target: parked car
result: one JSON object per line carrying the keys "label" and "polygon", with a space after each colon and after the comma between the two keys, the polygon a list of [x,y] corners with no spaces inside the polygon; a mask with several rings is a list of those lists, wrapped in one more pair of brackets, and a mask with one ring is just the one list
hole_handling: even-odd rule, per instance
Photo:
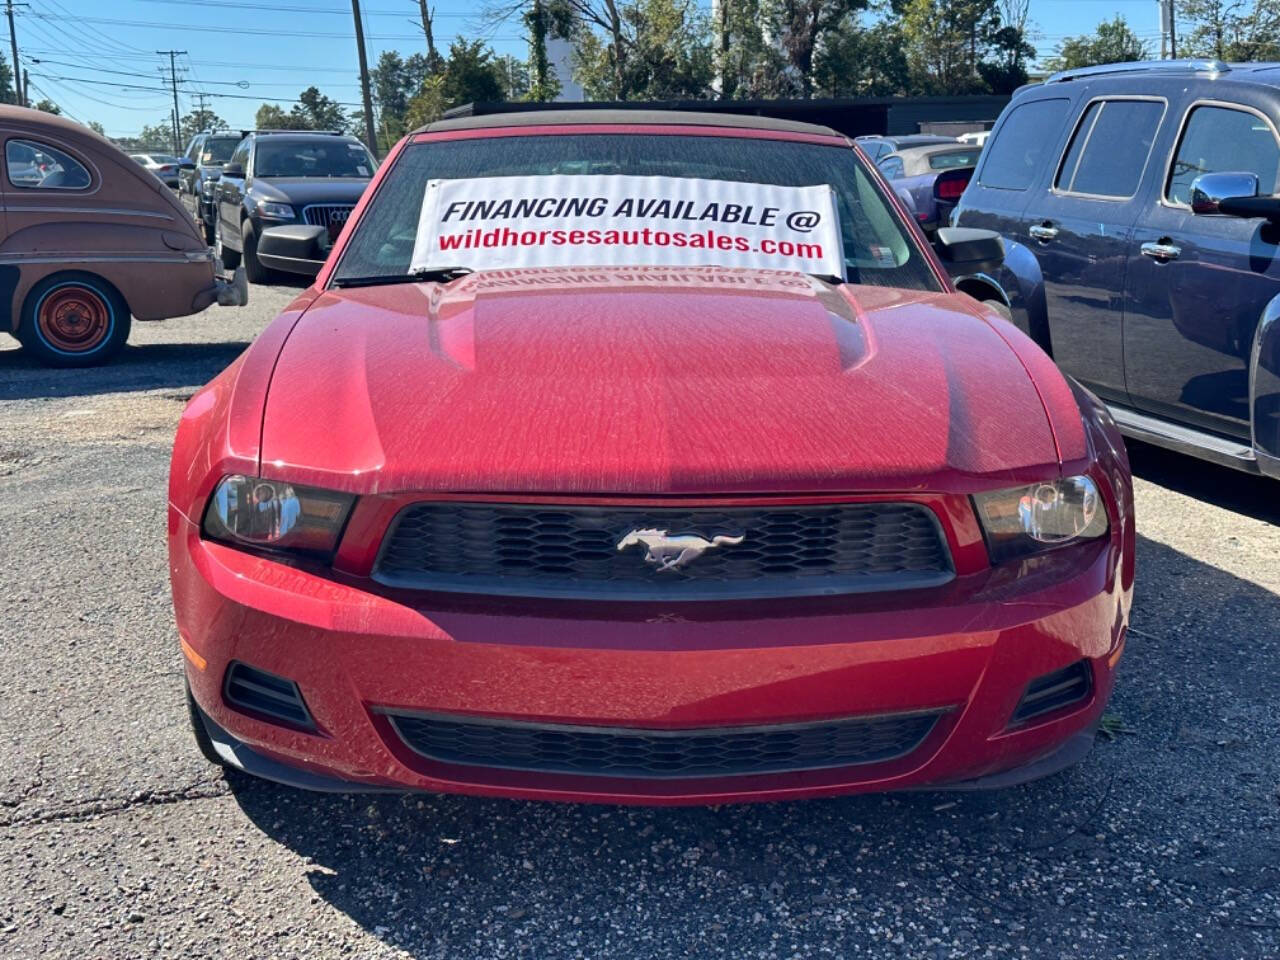
{"label": "parked car", "polygon": [[233,304],[246,302],[242,275],[235,284],[217,278],[209,249],[173,193],[110,141],[61,116],[13,106],[0,106],[0,149],[6,170],[0,181],[0,200],[4,215],[0,222],[0,277],[4,278],[0,328],[13,334],[36,359],[54,366],[84,366],[104,362],[124,346],[133,319],[156,320],[199,312],[215,302]]}
{"label": "parked car", "polygon": [[[169,495],[170,570],[194,736],[208,759],[316,790],[419,790],[617,803],[720,803],[941,785],[1004,786],[1062,769],[1088,749],[1124,645],[1135,562],[1132,493],[1122,440],[1102,407],[1009,322],[951,287],[940,263],[845,136],[823,127],[759,117],[601,109],[451,118],[412,133],[395,149],[314,281],[230,368],[194,396],[175,439]],[[953,269],[994,270],[1002,245],[992,232],[941,229],[934,245]],[[258,240],[261,253],[287,251],[323,226],[269,227]]]}
{"label": "parked car", "polygon": [[907,135],[868,135],[856,137],[855,141],[874,163],[887,154],[909,147],[948,144],[954,145],[959,142],[956,138],[942,135],[922,134],[909,134]]}
{"label": "parked car", "polygon": [[997,229],[1005,236],[1008,255],[1000,276],[1016,320],[1070,374],[1105,399],[1125,434],[1237,468],[1280,477],[1280,202],[1276,195],[1280,156],[1280,67],[1270,64],[1230,65],[1209,61],[1159,61],[1062,72],[1018,93],[1003,113],[954,218],[961,225]]}
{"label": "parked car", "polygon": [[990,130],[982,131],[966,133],[959,136],[958,140],[963,143],[972,145],[981,146],[985,145],[990,135]]}
{"label": "parked car", "polygon": [[178,190],[183,205],[204,230],[207,244],[215,243],[215,228],[217,212],[216,185],[224,165],[248,131],[204,131],[194,136],[188,146],[180,165]]}
{"label": "parked car", "polygon": [[949,144],[904,147],[895,152],[882,156],[877,165],[894,187],[911,194],[916,218],[926,233],[947,224],[951,211],[962,194],[968,181],[966,177],[950,176],[941,181],[946,188],[940,192],[937,188],[940,174],[946,171],[972,171],[983,148],[976,146],[962,146],[953,142]]}
{"label": "parked car", "polygon": [[264,282],[270,271],[257,255],[258,236],[268,227],[290,224],[320,225],[336,238],[378,166],[366,147],[356,138],[333,132],[251,132],[243,139],[223,168],[217,187],[218,215],[215,232],[215,248],[220,259],[229,270],[243,262],[250,282]]}
{"label": "parked car", "polygon": [[167,186],[177,188],[179,184],[179,178],[178,174],[180,161],[178,158],[162,154],[136,153],[130,155],[131,159],[151,172]]}

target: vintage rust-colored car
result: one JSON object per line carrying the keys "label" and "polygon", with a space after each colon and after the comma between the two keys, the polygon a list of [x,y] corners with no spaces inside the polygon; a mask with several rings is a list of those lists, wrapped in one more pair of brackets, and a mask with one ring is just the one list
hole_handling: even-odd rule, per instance
{"label": "vintage rust-colored car", "polygon": [[241,274],[229,281],[216,276],[212,255],[195,223],[170,189],[104,137],[62,117],[13,106],[0,106],[0,157],[5,171],[0,178],[0,200],[4,215],[0,232],[0,328],[15,335],[31,355],[53,366],[85,366],[102,363],[123,348],[133,319],[156,320],[197,313],[214,303],[244,305],[248,291]]}

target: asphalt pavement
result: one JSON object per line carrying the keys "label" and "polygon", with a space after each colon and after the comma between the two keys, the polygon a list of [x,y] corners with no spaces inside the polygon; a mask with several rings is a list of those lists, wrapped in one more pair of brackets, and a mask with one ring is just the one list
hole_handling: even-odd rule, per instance
{"label": "asphalt pavement", "polygon": [[182,702],[182,665],[171,614],[164,538],[166,477],[171,438],[185,399],[237,355],[296,291],[255,286],[250,307],[136,327],[129,349],[109,367],[77,372],[47,370],[0,350],[0,958],[507,958],[862,957],[961,958],[1275,958],[1280,949],[1280,486],[1142,446],[1135,449],[1140,564],[1132,627],[1108,721],[1116,736],[1066,774],[1001,793],[889,795],[783,804],[667,809],[578,806],[431,796],[350,797],[306,794],[214,770],[194,750]]}

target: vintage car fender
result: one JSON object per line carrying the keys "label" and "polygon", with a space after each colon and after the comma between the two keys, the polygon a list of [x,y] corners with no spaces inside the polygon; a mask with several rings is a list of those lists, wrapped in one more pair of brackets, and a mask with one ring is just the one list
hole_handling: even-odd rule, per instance
{"label": "vintage car fender", "polygon": [[1251,355],[1249,378],[1253,450],[1261,472],[1280,480],[1280,294],[1270,300],[1263,312],[1256,330]]}

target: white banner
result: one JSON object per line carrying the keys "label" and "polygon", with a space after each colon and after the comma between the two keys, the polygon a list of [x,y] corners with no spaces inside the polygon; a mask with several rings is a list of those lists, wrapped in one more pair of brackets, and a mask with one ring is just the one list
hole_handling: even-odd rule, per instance
{"label": "white banner", "polygon": [[749,267],[784,270],[845,278],[844,258],[834,190],[828,185],[797,187],[689,178],[594,175],[556,175],[428,181],[409,272],[462,266],[478,270],[539,266],[615,266],[638,265]]}

